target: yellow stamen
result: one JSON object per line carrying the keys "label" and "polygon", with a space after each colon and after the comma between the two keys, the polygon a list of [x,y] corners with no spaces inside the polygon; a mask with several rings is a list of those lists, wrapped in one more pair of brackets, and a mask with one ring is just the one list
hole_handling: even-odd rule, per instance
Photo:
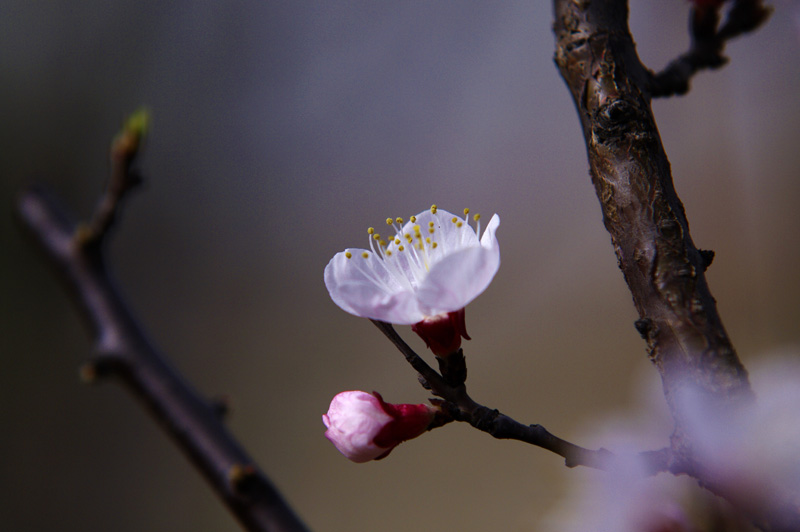
{"label": "yellow stamen", "polygon": [[368,233],[368,234],[372,235],[375,231],[375,230],[373,227],[369,227],[367,231]]}
{"label": "yellow stamen", "polygon": [[352,257],[352,253],[348,251],[349,252],[345,252],[345,255],[347,259],[350,259]]}
{"label": "yellow stamen", "polygon": [[415,223],[416,221],[416,216],[412,216],[411,215],[410,220],[411,223]]}
{"label": "yellow stamen", "polygon": [[392,218],[387,218],[386,220],[386,224],[391,226],[393,223],[393,222]]}
{"label": "yellow stamen", "polygon": [[432,244],[432,248],[436,248],[438,247],[438,243],[434,242]]}
{"label": "yellow stamen", "polygon": [[473,217],[474,221],[476,221],[476,222],[480,220],[480,214],[475,214]]}
{"label": "yellow stamen", "polygon": [[373,239],[377,241],[380,240],[380,235],[376,233],[374,234],[373,235]]}
{"label": "yellow stamen", "polygon": [[438,209],[437,205],[433,204],[431,207],[431,212],[432,214],[436,214]]}
{"label": "yellow stamen", "polygon": [[399,217],[397,217],[395,221],[397,222],[395,223],[402,225],[404,222],[403,218]]}
{"label": "yellow stamen", "polygon": [[404,251],[405,247],[404,249],[404,246],[400,245],[398,248],[398,251],[402,251],[400,252]]}
{"label": "yellow stamen", "polygon": [[458,219],[457,217],[453,217],[451,220],[453,224],[457,223]]}
{"label": "yellow stamen", "polygon": [[365,251],[365,252],[362,253],[362,257],[365,259],[367,259],[369,257],[369,253]]}
{"label": "yellow stamen", "polygon": [[470,210],[469,208],[465,208],[464,207],[463,212],[465,216],[469,214]]}
{"label": "yellow stamen", "polygon": [[457,227],[460,228],[464,225],[463,224],[461,221],[458,221],[456,224]]}

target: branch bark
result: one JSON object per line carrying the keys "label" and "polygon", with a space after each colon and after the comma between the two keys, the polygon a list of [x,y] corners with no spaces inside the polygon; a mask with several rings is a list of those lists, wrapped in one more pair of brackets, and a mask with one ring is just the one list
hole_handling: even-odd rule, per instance
{"label": "branch bark", "polygon": [[[639,60],[627,23],[627,2],[623,0],[554,0],[556,47],[555,61],[572,95],[584,133],[591,176],[618,261],[640,317],[635,326],[647,343],[649,356],[661,375],[665,395],[675,422],[668,467],[671,472],[689,474],[712,491],[724,497],[726,493],[705,476],[703,464],[697,462],[692,455],[692,437],[687,428],[687,413],[677,397],[686,386],[699,391],[722,411],[753,401],[747,373],[739,360],[723,326],[704,274],[714,253],[697,249],[691,238],[685,212],[673,186],[669,162],[662,145],[650,105],[652,94],[651,74]],[[764,530],[798,530],[800,517],[797,507],[778,500],[779,511],[766,515],[751,512],[751,518]],[[755,0],[736,4],[761,5]]]}
{"label": "branch bark", "polygon": [[32,189],[22,193],[18,203],[18,215],[50,263],[55,266],[85,316],[95,340],[94,358],[82,371],[83,378],[90,380],[104,376],[116,377],[143,405],[200,472],[244,528],[251,531],[300,532],[307,530],[269,480],[222,423],[218,406],[206,400],[190,385],[149,340],[123,300],[112,279],[104,259],[104,243],[119,209],[120,201],[138,180],[131,168],[143,131],[128,127],[112,147],[112,179],[92,219],[86,224],[74,224],[54,199],[42,190]]}
{"label": "branch bark", "polygon": [[721,321],[704,275],[710,255],[697,249],[691,238],[683,206],[674,189],[668,161],[662,145],[650,105],[651,95],[648,91],[648,71],[639,60],[627,24],[627,4],[624,0],[594,1],[555,0],[556,63],[573,96],[584,133],[592,181],[601,204],[605,226],[611,235],[619,266],[629,287],[640,318],[635,326],[647,341],[649,356],[660,372],[666,397],[676,423],[672,444],[677,458],[691,462],[690,442],[684,431],[684,415],[675,397],[682,386],[692,385],[725,403],[747,400],[752,396],[746,372],[736,354]]}

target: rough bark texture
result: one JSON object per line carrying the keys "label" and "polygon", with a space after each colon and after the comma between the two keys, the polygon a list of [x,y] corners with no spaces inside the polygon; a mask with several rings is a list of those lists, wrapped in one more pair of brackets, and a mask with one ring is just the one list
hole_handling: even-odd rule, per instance
{"label": "rough bark texture", "polygon": [[661,143],[650,105],[651,95],[647,92],[649,73],[639,60],[627,24],[627,1],[555,0],[556,63],[573,96],[584,132],[592,181],[601,204],[605,227],[610,233],[620,268],[630,289],[639,317],[635,327],[647,342],[649,357],[660,373],[666,397],[676,423],[672,441],[675,471],[691,471],[691,443],[684,430],[684,416],[675,395],[683,386],[693,385],[727,405],[750,399],[751,393],[746,372],[739,360],[724,329],[703,273],[714,254],[698,250],[692,241],[684,209],[674,189],[669,163]]}

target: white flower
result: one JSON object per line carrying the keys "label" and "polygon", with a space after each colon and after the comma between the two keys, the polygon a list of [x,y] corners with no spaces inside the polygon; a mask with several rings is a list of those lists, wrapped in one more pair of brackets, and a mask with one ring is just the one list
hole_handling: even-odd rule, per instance
{"label": "white flower", "polygon": [[478,216],[474,216],[477,232],[466,220],[434,206],[414,217],[404,225],[401,218],[386,220],[393,234],[383,238],[370,227],[370,249],[348,249],[335,255],[324,270],[324,281],[333,301],[345,311],[358,316],[396,324],[415,324],[427,318],[460,310],[487,288],[497,271],[500,263],[499,248],[495,233],[500,221],[495,213],[479,240],[480,225]]}

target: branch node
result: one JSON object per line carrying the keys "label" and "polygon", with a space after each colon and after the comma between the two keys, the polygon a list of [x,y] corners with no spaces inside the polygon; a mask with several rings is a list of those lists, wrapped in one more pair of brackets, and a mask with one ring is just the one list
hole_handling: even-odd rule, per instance
{"label": "branch node", "polygon": [[712,263],[716,253],[712,250],[708,250],[700,249],[698,251],[700,255],[702,262],[702,268],[704,273]]}
{"label": "branch node", "polygon": [[263,483],[256,467],[252,464],[235,464],[228,470],[228,478],[231,486],[237,494],[245,496],[252,496],[258,492]]}
{"label": "branch node", "polygon": [[446,383],[452,387],[457,388],[465,383],[467,376],[467,368],[465,359],[462,348],[456,352],[442,357],[436,356],[440,372]]}
{"label": "branch node", "polygon": [[231,410],[231,401],[229,395],[220,395],[212,399],[211,404],[212,409],[218,418],[222,419],[226,418],[229,414]]}
{"label": "branch node", "polygon": [[78,371],[80,380],[85,384],[96,384],[100,380],[108,377],[120,371],[122,364],[119,359],[112,355],[100,355],[84,363],[80,366]]}
{"label": "branch node", "polygon": [[650,333],[653,327],[653,321],[649,318],[642,318],[634,322],[634,326],[642,338],[643,339],[647,340]]}

